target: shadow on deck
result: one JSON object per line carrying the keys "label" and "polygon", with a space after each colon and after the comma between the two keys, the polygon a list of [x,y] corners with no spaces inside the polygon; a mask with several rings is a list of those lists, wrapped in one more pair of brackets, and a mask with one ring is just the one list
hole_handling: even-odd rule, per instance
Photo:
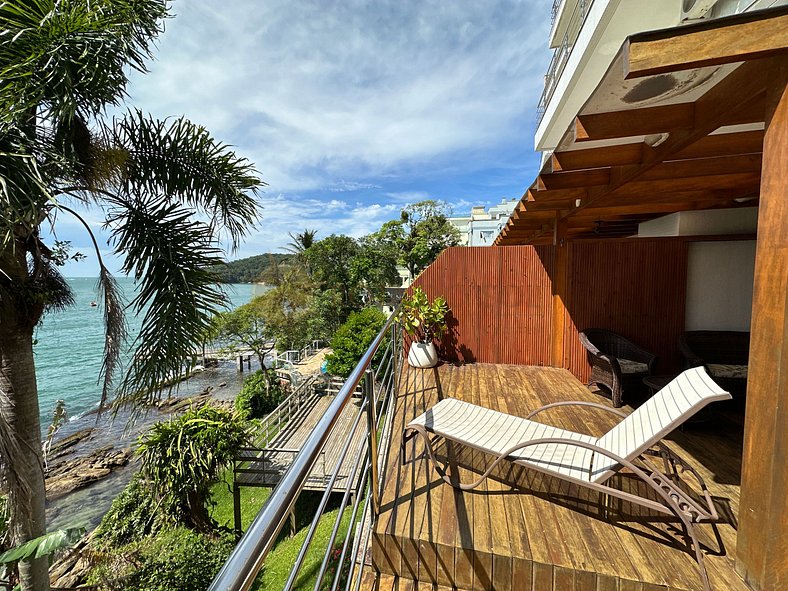
{"label": "shadow on deck", "polygon": [[[503,465],[478,489],[464,493],[445,484],[426,461],[423,445],[417,438],[406,443],[404,466],[401,455],[401,434],[405,424],[444,397],[453,397],[522,417],[543,404],[564,400],[603,401],[565,370],[542,367],[478,364],[461,366],[445,365],[434,370],[409,370],[404,376],[396,407],[389,463],[382,475],[381,511],[372,538],[373,568],[366,574],[364,588],[382,591],[427,588],[518,590],[701,590],[702,585],[692,553],[679,521],[619,500],[603,502],[598,493],[512,465]],[[734,570],[742,437],[741,427],[718,413],[703,423],[693,424],[671,434],[665,443],[696,468],[706,481],[722,519],[716,526],[706,524],[697,528],[714,591],[749,589]],[[607,432],[616,418],[590,409],[574,407],[548,410],[537,419],[564,428],[596,435]],[[455,447],[462,480],[467,482],[487,466],[489,456]],[[623,474],[616,477],[621,488],[631,490],[641,484]]]}

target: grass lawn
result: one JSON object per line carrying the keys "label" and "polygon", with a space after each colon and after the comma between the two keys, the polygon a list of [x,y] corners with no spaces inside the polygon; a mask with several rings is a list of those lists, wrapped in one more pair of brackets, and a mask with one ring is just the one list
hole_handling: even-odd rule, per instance
{"label": "grass lawn", "polygon": [[[289,574],[306,536],[307,531],[318,505],[321,495],[313,492],[302,492],[296,504],[297,532],[291,537],[287,524],[279,537],[279,540],[266,559],[264,566],[252,589],[257,591],[279,589],[283,588]],[[337,507],[340,496],[335,495],[336,501],[330,502],[328,510],[321,518],[309,552],[305,560],[294,588],[308,590],[313,589],[326,547],[339,510]],[[232,529],[233,525],[233,502],[231,489],[232,471],[228,470],[225,474],[224,480],[213,487],[212,492],[215,505],[212,510],[212,516],[220,524]],[[241,505],[242,525],[245,531],[271,493],[270,489],[243,487],[241,491]],[[343,515],[336,544],[344,539],[350,518],[350,506]]]}

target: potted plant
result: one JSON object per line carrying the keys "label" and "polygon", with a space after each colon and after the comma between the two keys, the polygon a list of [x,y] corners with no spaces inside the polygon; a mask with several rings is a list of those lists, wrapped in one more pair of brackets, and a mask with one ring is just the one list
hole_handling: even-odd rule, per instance
{"label": "potted plant", "polygon": [[397,319],[406,332],[413,338],[408,354],[408,362],[411,367],[422,368],[430,368],[436,366],[438,361],[437,352],[433,339],[441,337],[447,326],[446,317],[449,312],[448,305],[442,296],[436,297],[431,303],[425,292],[421,288],[415,287],[411,294],[403,297]]}

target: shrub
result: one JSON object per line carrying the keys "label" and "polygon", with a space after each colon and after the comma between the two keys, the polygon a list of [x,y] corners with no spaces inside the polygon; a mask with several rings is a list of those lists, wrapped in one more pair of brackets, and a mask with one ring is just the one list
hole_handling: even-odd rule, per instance
{"label": "shrub", "polygon": [[197,410],[193,409],[176,418],[155,424],[141,437],[137,451],[142,460],[142,473],[150,482],[152,489],[164,512],[179,522],[203,531],[211,531],[215,525],[208,514],[207,505],[210,501],[210,487],[218,478],[221,472],[239,452],[241,447],[246,444],[248,437],[246,422],[236,414],[208,406]]}
{"label": "shrub", "polygon": [[156,533],[171,522],[169,516],[164,513],[156,500],[149,484],[137,474],[121,493],[114,500],[109,510],[105,515],[94,533],[93,540],[99,547],[118,547]]}
{"label": "shrub", "polygon": [[287,384],[283,384],[274,370],[258,370],[246,379],[241,390],[235,400],[235,408],[238,413],[248,418],[262,418],[271,412],[289,395],[290,389]]}
{"label": "shrub", "polygon": [[348,377],[360,360],[384,325],[387,317],[379,309],[370,307],[357,312],[351,313],[348,319],[337,331],[331,341],[332,353],[326,356],[327,362],[327,372],[344,377]]}
{"label": "shrub", "polygon": [[216,574],[226,560],[235,543],[231,535],[226,534],[217,538],[212,538],[183,527],[177,527],[116,550],[113,554],[105,556],[103,561],[91,571],[87,583],[98,585],[98,589],[122,589],[126,591],[195,591],[207,589]]}

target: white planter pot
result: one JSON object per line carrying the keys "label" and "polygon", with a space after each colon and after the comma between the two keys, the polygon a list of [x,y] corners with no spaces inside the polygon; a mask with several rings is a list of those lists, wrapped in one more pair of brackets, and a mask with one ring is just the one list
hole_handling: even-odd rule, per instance
{"label": "white planter pot", "polygon": [[408,362],[411,367],[420,368],[431,368],[436,366],[438,362],[437,350],[433,342],[426,343],[418,342],[411,343],[411,346],[408,355]]}

